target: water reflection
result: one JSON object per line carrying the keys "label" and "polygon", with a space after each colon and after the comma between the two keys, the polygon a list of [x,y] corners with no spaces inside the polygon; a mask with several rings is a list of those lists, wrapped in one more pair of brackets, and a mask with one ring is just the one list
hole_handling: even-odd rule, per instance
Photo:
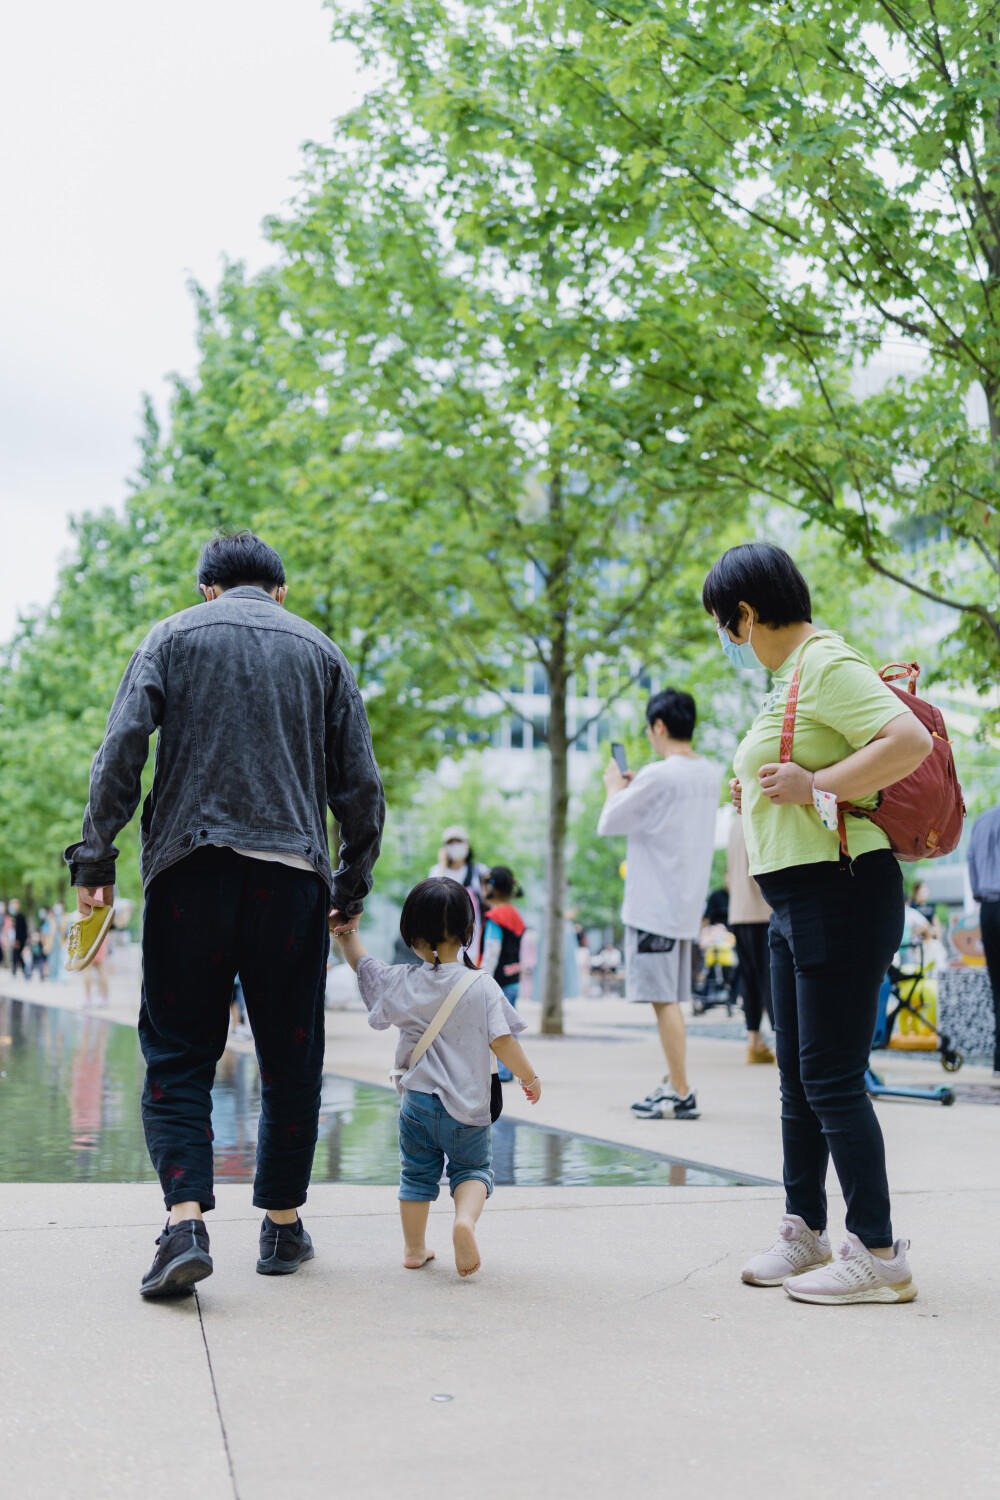
{"label": "water reflection", "polygon": [[[143,1065],[135,1029],[111,1021],[0,998],[0,1181],[156,1181],[146,1153],[139,1112]],[[498,1184],[582,1186],[607,1185],[732,1185],[753,1179],[512,1120],[504,1115],[494,1128],[494,1166]],[[326,1075],[313,1180],[372,1185],[398,1182],[397,1100],[393,1091]],[[243,1182],[253,1178],[260,1081],[254,1057],[227,1051],[219,1066],[213,1096],[216,1176],[219,1182]]]}

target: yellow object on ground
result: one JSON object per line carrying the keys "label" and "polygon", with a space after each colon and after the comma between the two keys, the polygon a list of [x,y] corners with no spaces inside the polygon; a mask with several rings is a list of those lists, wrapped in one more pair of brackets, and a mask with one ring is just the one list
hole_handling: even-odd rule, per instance
{"label": "yellow object on ground", "polygon": [[919,1018],[905,1009],[900,1011],[889,1045],[893,1050],[937,1050],[938,1042],[935,1032],[937,1005],[937,984],[935,979],[914,973],[908,974],[905,970],[898,988],[902,999],[920,1013]]}

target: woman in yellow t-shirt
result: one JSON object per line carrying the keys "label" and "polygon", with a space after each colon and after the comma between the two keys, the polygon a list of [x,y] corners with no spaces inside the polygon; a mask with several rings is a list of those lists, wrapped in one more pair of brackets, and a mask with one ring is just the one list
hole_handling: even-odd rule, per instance
{"label": "woman in yellow t-shirt", "polygon": [[[874,808],[881,790],[913,772],[931,751],[931,736],[864,658],[837,635],[814,627],[808,585],[790,556],[776,545],[754,543],[730,549],[714,564],[703,586],[703,604],[715,621],[722,649],[738,669],[770,671],[771,689],[736,754],[733,801],[742,818],[751,872],[773,912],[769,934],[776,1049],[780,1072],[786,1210],[774,1248],[752,1259],[741,1274],[750,1285],[782,1286],[798,1300],[823,1303],[910,1301],[916,1294],[906,1255],[909,1241],[893,1239],[882,1133],[864,1085],[881,984],[903,933],[902,876],[886,835],[863,814],[846,814],[848,859],[842,855],[837,827],[837,801]],[[832,1265],[824,1184],[831,1154],[845,1198],[847,1237]],[[791,762],[780,763],[780,742],[789,689],[796,669],[800,672]]]}

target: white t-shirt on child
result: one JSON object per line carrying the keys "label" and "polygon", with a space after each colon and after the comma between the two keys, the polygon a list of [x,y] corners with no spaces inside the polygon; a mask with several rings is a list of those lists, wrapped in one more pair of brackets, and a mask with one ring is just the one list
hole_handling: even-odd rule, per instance
{"label": "white t-shirt on child", "polygon": [[[465,992],[439,1034],[415,1067],[405,1072],[399,1087],[437,1095],[451,1118],[471,1126],[489,1125],[492,1060],[489,1044],[498,1037],[528,1029],[490,975],[483,971]],[[369,1012],[369,1024],[375,1029],[400,1028],[395,1067],[405,1069],[416,1044],[465,968],[461,962],[434,965],[390,965],[366,955],[358,963],[357,974],[360,994]]]}

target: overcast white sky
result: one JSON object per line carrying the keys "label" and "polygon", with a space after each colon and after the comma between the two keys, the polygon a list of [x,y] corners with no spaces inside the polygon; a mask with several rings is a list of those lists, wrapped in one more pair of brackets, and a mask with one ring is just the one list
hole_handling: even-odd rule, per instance
{"label": "overcast white sky", "polygon": [[304,140],[326,138],[330,121],[359,95],[353,54],[329,42],[330,16],[317,0],[176,0],[156,7],[131,0],[39,0],[0,10],[0,640],[13,631],[18,610],[50,599],[71,513],[121,503],[136,462],[141,391],[148,390],[165,416],[168,373],[195,369],[194,320],[187,284],[189,276],[214,287],[224,254],[260,267],[271,253],[260,235],[260,220],[289,200]]}

